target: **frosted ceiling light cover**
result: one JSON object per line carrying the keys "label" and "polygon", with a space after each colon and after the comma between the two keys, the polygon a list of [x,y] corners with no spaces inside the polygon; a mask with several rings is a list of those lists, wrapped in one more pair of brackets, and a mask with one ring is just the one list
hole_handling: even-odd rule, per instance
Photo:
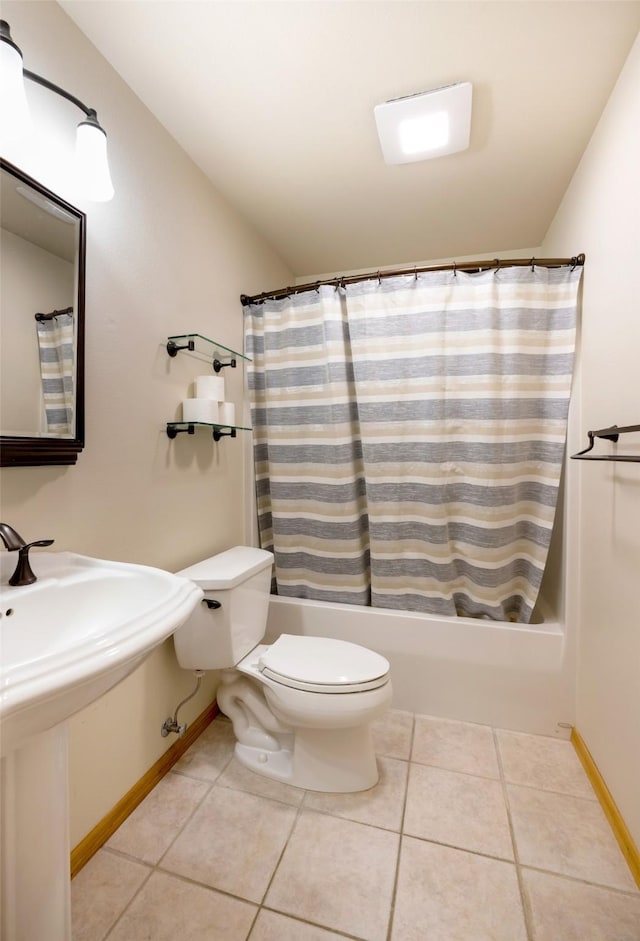
{"label": "frosted ceiling light cover", "polygon": [[446,112],[442,111],[437,113],[416,118],[406,119],[400,122],[399,129],[400,145],[404,154],[409,155],[421,154],[433,150],[443,148],[449,141],[449,118]]}
{"label": "frosted ceiling light cover", "polygon": [[430,91],[388,101],[375,107],[374,112],[379,136],[385,162],[392,164],[406,163],[427,159],[468,149],[470,137],[472,86],[470,82],[462,82]]}

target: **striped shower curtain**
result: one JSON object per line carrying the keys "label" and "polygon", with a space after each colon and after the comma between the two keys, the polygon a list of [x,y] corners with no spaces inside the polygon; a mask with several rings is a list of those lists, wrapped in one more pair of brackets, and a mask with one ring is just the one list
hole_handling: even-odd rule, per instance
{"label": "striped shower curtain", "polygon": [[551,536],[564,448],[575,338],[577,299],[581,268],[504,267],[475,273],[446,271],[363,281],[342,287],[324,285],[305,293],[245,306],[246,348],[252,360],[248,373],[254,435],[258,520],[262,547],[274,550],[277,591],[283,595],[450,615],[477,616],[528,623],[535,604]]}
{"label": "striped shower curtain", "polygon": [[36,324],[39,348],[40,368],[46,426],[46,433],[64,437],[73,436],[74,430],[74,323],[72,313],[57,314],[46,320],[38,320]]}

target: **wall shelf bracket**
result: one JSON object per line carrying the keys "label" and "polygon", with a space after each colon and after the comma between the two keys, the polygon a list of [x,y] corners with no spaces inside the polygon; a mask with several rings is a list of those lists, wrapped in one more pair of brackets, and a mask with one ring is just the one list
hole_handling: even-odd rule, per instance
{"label": "wall shelf bracket", "polygon": [[213,361],[213,368],[216,373],[220,373],[221,369],[229,366],[235,369],[237,364],[236,358],[231,358],[229,362],[224,363],[219,360],[216,357]]}
{"label": "wall shelf bracket", "polygon": [[[252,362],[248,357],[229,348],[201,334],[193,333],[191,334],[175,335],[169,336],[166,346],[167,353],[171,357],[175,357],[179,351],[185,350],[211,356],[210,361],[213,369],[217,374],[225,367],[237,368],[238,360]],[[224,362],[221,358],[226,354],[230,354],[230,358]],[[204,350],[201,348],[204,343]]]}
{"label": "wall shelf bracket", "polygon": [[177,345],[173,339],[169,339],[166,346],[167,352],[170,357],[175,357],[180,350],[188,349],[190,351],[195,351],[195,340],[191,337],[185,345]]}
{"label": "wall shelf bracket", "polygon": [[188,433],[190,436],[195,434],[195,424],[189,424],[185,427],[179,427],[177,423],[167,423],[166,431],[167,435],[170,439],[174,439],[179,433]]}
{"label": "wall shelf bracket", "polygon": [[249,431],[252,429],[240,426],[214,425],[209,423],[193,422],[181,422],[175,421],[166,423],[166,435],[171,439],[175,439],[178,434],[185,433],[192,435],[196,434],[196,429],[200,427],[210,429],[212,433],[213,440],[217,442],[224,437],[236,438],[238,430],[245,430]]}

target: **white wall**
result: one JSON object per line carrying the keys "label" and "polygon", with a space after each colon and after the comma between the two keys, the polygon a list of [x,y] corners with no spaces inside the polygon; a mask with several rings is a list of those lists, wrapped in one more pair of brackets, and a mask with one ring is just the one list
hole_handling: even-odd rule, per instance
{"label": "white wall", "polygon": [[[549,257],[576,250],[586,252],[583,286],[580,383],[569,436],[573,452],[587,446],[586,430],[640,423],[640,320],[639,316],[640,272],[640,42],[638,38],[541,248]],[[569,607],[579,632],[577,711],[576,726],[592,754],[635,841],[640,847],[640,612],[638,596],[640,581],[640,464],[569,461],[568,474],[570,540],[577,563],[569,588]],[[620,437],[618,452],[640,454],[640,435]],[[595,445],[599,453],[614,453],[616,447],[605,441]]]}
{"label": "white wall", "polygon": [[[76,465],[68,468],[7,468],[2,470],[2,520],[11,523],[26,539],[55,538],[55,547],[96,556],[156,565],[173,571],[242,540],[245,532],[243,441],[239,438],[214,444],[210,436],[166,438],[164,422],[175,418],[194,376],[212,368],[183,354],[170,360],[165,352],[166,335],[191,331],[211,336],[235,350],[242,349],[241,292],[256,293],[269,284],[290,283],[293,275],[247,223],[217,193],[207,180],[55,3],[3,2],[2,13],[24,55],[26,67],[51,79],[93,106],[107,132],[116,197],[108,204],[82,203],[73,193],[73,182],[51,164],[38,169],[41,181],[87,213],[87,269],[86,324],[87,343],[86,446]],[[178,669],[170,640],[120,686],[71,721],[71,843],[75,846],[172,743],[160,737],[160,726],[194,684],[191,675]],[[56,97],[36,87],[28,88],[35,112],[50,120],[53,134],[67,124],[73,132],[81,113],[63,102],[64,116]],[[214,697],[214,679],[209,679],[198,698],[187,705],[180,719],[192,720]],[[237,404],[242,393],[242,370],[226,378]]]}

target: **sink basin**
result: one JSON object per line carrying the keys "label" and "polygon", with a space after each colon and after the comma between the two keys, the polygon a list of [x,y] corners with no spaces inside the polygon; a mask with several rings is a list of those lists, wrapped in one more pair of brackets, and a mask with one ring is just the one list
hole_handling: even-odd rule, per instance
{"label": "sink basin", "polygon": [[191,581],[158,569],[145,566],[94,559],[69,552],[34,552],[31,564],[39,579],[30,586],[12,588],[7,584],[16,562],[16,553],[0,553],[0,747],[2,755],[19,746],[24,739],[53,727],[101,696],[133,670],[153,648],[166,639],[186,619],[203,594]]}
{"label": "sink basin", "polygon": [[202,597],[202,591],[190,580],[150,567],[95,559],[67,552],[36,552],[31,560],[38,579],[33,585],[14,588],[7,584],[16,563],[16,552],[1,552],[0,557],[0,815],[0,937],[6,941],[71,941],[68,809],[68,719],[123,679],[158,645],[182,624]]}

